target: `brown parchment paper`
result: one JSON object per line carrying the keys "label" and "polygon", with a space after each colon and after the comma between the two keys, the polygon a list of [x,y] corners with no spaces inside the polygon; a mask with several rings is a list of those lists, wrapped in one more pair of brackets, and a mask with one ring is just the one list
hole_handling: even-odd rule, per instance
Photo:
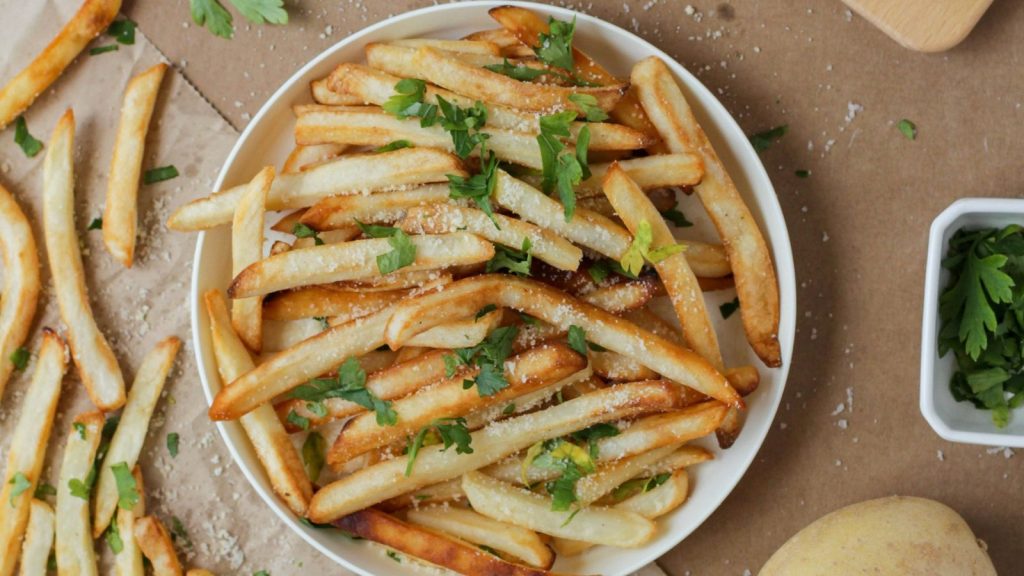
{"label": "brown parchment paper", "polygon": [[[907,51],[834,0],[574,0],[555,3],[593,14],[636,33],[673,55],[713,90],[749,134],[787,123],[790,133],[762,155],[780,198],[792,238],[798,278],[798,334],[787,390],[775,426],[743,481],[705,524],[658,563],[672,576],[755,574],[771,553],[796,531],[823,514],[850,503],[894,493],[938,498],[961,513],[985,542],[1001,574],[1018,574],[1024,533],[1024,453],[944,442],[930,429],[917,408],[924,262],[928,225],[954,199],[969,196],[1020,197],[1024,191],[1024,1],[996,1],[966,41],[950,52],[930,55]],[[236,127],[242,128],[270,93],[306,61],[346,35],[391,15],[433,4],[433,0],[300,0],[288,3],[292,21],[287,27],[241,26],[235,39],[226,42],[189,23],[187,0],[135,1],[125,7],[169,57],[185,64],[184,73]],[[917,141],[903,139],[894,124],[904,117],[917,123]],[[810,170],[810,178],[797,178],[795,170]]]}

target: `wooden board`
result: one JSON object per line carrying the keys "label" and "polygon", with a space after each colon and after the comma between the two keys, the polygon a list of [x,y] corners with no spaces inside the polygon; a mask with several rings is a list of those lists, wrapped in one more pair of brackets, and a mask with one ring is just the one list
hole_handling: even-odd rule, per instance
{"label": "wooden board", "polygon": [[905,47],[922,52],[938,52],[950,49],[960,43],[971,31],[991,4],[993,0],[842,0],[853,10]]}

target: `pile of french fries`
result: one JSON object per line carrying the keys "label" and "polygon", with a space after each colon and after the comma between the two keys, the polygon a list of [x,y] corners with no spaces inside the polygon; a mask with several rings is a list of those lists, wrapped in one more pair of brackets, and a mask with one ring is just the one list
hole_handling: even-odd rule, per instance
{"label": "pile of french fries", "polygon": [[[144,557],[158,576],[179,576],[184,573],[168,531],[155,515],[146,515],[140,459],[149,424],[182,343],[174,336],[162,340],[145,356],[129,389],[113,351],[93,317],[75,223],[74,115],[70,108],[60,119],[47,145],[43,169],[43,229],[54,294],[65,329],[63,337],[50,328],[42,328],[40,345],[33,353],[26,345],[39,302],[41,283],[38,250],[29,221],[12,194],[0,185],[0,254],[3,264],[3,287],[0,302],[0,398],[14,371],[32,371],[31,380],[17,410],[17,421],[11,437],[0,487],[0,576],[45,574],[54,569],[60,574],[98,574],[96,540],[105,540],[114,554],[114,571],[121,576],[145,576]],[[138,75],[126,87],[109,174],[102,238],[111,255],[126,267],[132,266],[136,236],[136,204],[146,136],[166,66],[162,63]],[[108,28],[120,10],[120,0],[84,0],[80,9],[55,38],[25,69],[0,89],[0,129],[9,124],[57,79],[91,40]],[[43,469],[68,363],[68,348],[85,390],[97,410],[76,415],[66,435],[57,487],[42,482]],[[210,575],[204,570],[192,569],[189,576]]]}
{"label": "pile of french fries", "polygon": [[[407,39],[366,45],[366,63],[344,63],[311,86],[315,105],[295,105],[295,148],[279,172],[268,166],[249,181],[181,206],[167,224],[175,230],[196,231],[231,224],[233,279],[226,294],[215,289],[204,296],[222,386],[208,413],[213,420],[240,420],[279,498],[309,525],[336,528],[461,574],[547,574],[558,555],[578,555],[593,546],[641,547],[657,535],[656,519],[681,506],[688,496],[688,467],[713,458],[711,451],[687,443],[717,431],[720,447],[729,447],[741,429],[744,399],[760,382],[757,367],[725,366],[702,292],[736,288],[747,340],[767,367],[780,366],[778,289],[769,250],[761,232],[665,63],[654,57],[636,63],[628,80],[617,79],[579,49],[570,46],[572,65],[555,71],[542,54],[571,23],[546,20],[526,8],[506,6],[489,11],[500,26],[459,40]],[[558,195],[542,193],[545,122],[564,110],[577,115],[556,145],[586,163],[584,174]],[[719,233],[719,242],[677,241],[662,213],[674,207],[677,190],[696,193]],[[667,296],[682,330],[651,313],[649,303]],[[531,75],[527,80],[497,71],[503,67]],[[455,192],[475,181],[477,195]],[[431,118],[439,105],[446,121]]]}

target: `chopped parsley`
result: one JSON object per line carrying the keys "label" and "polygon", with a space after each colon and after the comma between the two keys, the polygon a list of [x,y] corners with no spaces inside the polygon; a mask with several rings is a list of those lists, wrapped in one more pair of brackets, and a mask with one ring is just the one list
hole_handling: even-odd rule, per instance
{"label": "chopped parsley", "polygon": [[749,139],[756,152],[762,152],[768,150],[771,146],[785,135],[788,131],[788,125],[782,125],[751,135]]}
{"label": "chopped parsley", "polygon": [[597,442],[602,438],[613,437],[619,435],[620,431],[616,426],[606,423],[599,423],[578,431],[571,434],[571,437],[575,440],[586,443],[591,460],[597,460],[599,453]]}
{"label": "chopped parsley", "polygon": [[[558,471],[558,477],[544,484],[545,491],[552,497],[552,511],[569,511],[573,504],[577,502],[576,485],[581,478],[594,472],[596,467],[590,452],[573,443],[563,439],[553,439],[534,444],[528,451],[523,463],[523,478],[525,483],[527,469],[531,466]],[[565,522],[569,523],[574,515],[570,515]]]}
{"label": "chopped parsley", "polygon": [[101,230],[103,227],[103,221],[102,217],[96,217],[91,220],[89,226],[88,224],[87,230]]}
{"label": "chopped parsley", "polygon": [[692,227],[693,223],[688,220],[683,212],[678,209],[678,200],[675,200],[673,206],[667,210],[659,212],[663,218],[677,227],[683,228],[688,227]]}
{"label": "chopped parsley", "polygon": [[497,309],[497,306],[494,304],[488,304],[477,311],[475,315],[474,320],[478,320],[489,314]]}
{"label": "chopped parsley", "polygon": [[636,233],[629,247],[620,261],[621,268],[633,276],[639,275],[643,267],[645,259],[655,264],[675,254],[685,251],[685,246],[680,244],[669,244],[653,250],[649,247],[653,241],[653,230],[648,220],[641,220],[637,226]]}
{"label": "chopped parsley", "polygon": [[13,365],[15,371],[22,371],[27,367],[30,357],[28,349],[23,346],[14,350],[11,354],[9,358]]}
{"label": "chopped parsley", "polygon": [[568,342],[570,347],[579,354],[585,357],[587,356],[587,343],[585,337],[585,331],[580,327],[576,325],[570,325],[568,332]]}
{"label": "chopped parsley", "polygon": [[630,480],[617,487],[611,495],[615,502],[620,502],[634,495],[647,492],[665,483],[671,477],[671,473],[661,473],[648,478],[638,478]]}
{"label": "chopped parsley", "polygon": [[506,270],[520,276],[530,276],[532,263],[532,253],[531,255],[532,244],[528,238],[524,238],[521,250],[517,250],[500,244],[495,244],[495,255],[486,264],[485,269],[486,273],[491,273]]}
{"label": "chopped parsley", "polygon": [[14,507],[16,498],[26,491],[31,487],[31,483],[23,472],[16,472],[8,482],[12,487],[10,494],[10,503],[11,507]]}
{"label": "chopped parsley", "polygon": [[183,523],[177,516],[171,516],[171,534],[175,543],[184,548],[190,550],[193,548],[193,544]]}
{"label": "chopped parsley", "polygon": [[463,387],[467,389],[476,385],[478,393],[481,397],[491,396],[510,385],[504,377],[504,363],[510,354],[517,330],[517,326],[505,326],[493,330],[484,341],[474,347],[454,349],[454,355],[445,356],[446,372],[448,371],[450,361],[446,358],[452,358],[451,363],[452,371],[454,375],[454,367],[460,364],[471,366],[475,365],[479,370],[476,378],[464,380]]}
{"label": "chopped parsley", "polygon": [[508,403],[502,411],[502,415],[510,415],[516,412],[516,404],[514,403]]}
{"label": "chopped parsley", "polygon": [[574,65],[572,44],[575,30],[576,21],[575,16],[570,23],[553,18],[549,19],[549,32],[539,34],[538,44],[534,49],[535,53],[543,63],[560,68],[572,73]]}
{"label": "chopped parsley", "polygon": [[511,64],[506,57],[502,64],[484,65],[485,69],[495,72],[520,81],[532,81],[544,75],[548,75],[550,71],[540,68],[536,68],[524,65]]}
{"label": "chopped parsley", "polygon": [[795,176],[799,178],[808,178],[811,174],[810,170],[800,169],[794,172]]}
{"label": "chopped parsley", "polygon": [[306,224],[297,221],[292,228],[292,234],[298,238],[313,238],[315,247],[316,246],[324,245],[324,241],[319,237],[319,232]]}
{"label": "chopped parsley", "polygon": [[[473,200],[477,207],[487,214],[494,224],[496,228],[501,229],[494,216],[490,198],[496,185],[498,160],[494,152],[486,151],[486,160],[481,160],[481,172],[468,177],[464,177],[453,174],[448,174],[449,186],[449,194],[452,199],[468,198]],[[485,156],[485,151],[481,151],[481,159]]]}
{"label": "chopped parsley", "polygon": [[483,146],[489,135],[480,131],[485,124],[488,116],[486,108],[481,101],[476,101],[472,108],[463,108],[452,104],[439,95],[436,97],[442,116],[439,123],[450,134],[456,154],[461,158],[468,158],[478,145]]}
{"label": "chopped parsley", "polygon": [[[317,378],[292,390],[286,397],[300,399],[312,403],[321,403],[330,398],[340,398],[357,404],[375,412],[378,425],[394,425],[397,421],[397,414],[392,408],[392,402],[382,400],[365,387],[366,374],[355,358],[349,358],[339,368],[336,378]],[[289,421],[304,429],[308,429],[309,420],[295,414],[296,418],[306,420],[306,427],[301,426],[298,421],[292,421],[292,410],[287,417]]]}
{"label": "chopped parsley", "polygon": [[87,429],[84,423],[78,422],[74,422],[73,427],[78,433],[79,437],[83,440],[87,440]]}
{"label": "chopped parsley", "polygon": [[900,132],[909,140],[916,140],[917,130],[915,123],[907,119],[903,119],[898,122],[897,126]]}
{"label": "chopped parsley", "polygon": [[723,319],[727,319],[733,314],[740,308],[740,304],[738,296],[731,301],[724,303],[719,307],[722,315]]}
{"label": "chopped parsley", "polygon": [[154,168],[146,171],[143,176],[143,184],[148,185],[169,180],[178,177],[179,173],[176,167],[172,165],[162,167]]}
{"label": "chopped parsley", "polygon": [[88,501],[88,499],[96,477],[96,470],[94,466],[90,471],[84,480],[73,478],[68,481],[68,487],[71,495]]}
{"label": "chopped parsley", "polygon": [[168,451],[172,458],[176,458],[179,452],[179,445],[180,437],[178,433],[173,432],[166,435],[166,446]]}
{"label": "chopped parsley", "polygon": [[472,437],[463,417],[453,418],[437,418],[420,430],[413,439],[408,450],[408,462],[405,475],[410,476],[419,451],[427,440],[428,433],[436,434],[436,442],[443,443],[442,452],[454,445],[457,454],[469,454],[474,452],[471,446]]}
{"label": "chopped parsley", "polygon": [[586,121],[591,122],[601,122],[608,119],[608,114],[598,106],[598,102],[596,97],[589,94],[576,93],[569,95],[568,99],[579,108]]}
{"label": "chopped parsley", "polygon": [[323,436],[317,432],[310,432],[303,444],[302,451],[303,464],[307,474],[312,482],[317,483],[325,462],[325,455],[327,444]]}
{"label": "chopped parsley", "polygon": [[286,417],[286,421],[302,430],[308,430],[311,424],[310,419],[300,415],[293,409],[288,412]]}
{"label": "chopped parsley", "polygon": [[436,105],[423,102],[426,91],[426,83],[422,80],[407,78],[399,81],[394,87],[395,93],[381,106],[384,111],[400,119],[411,117],[420,117],[421,128],[433,125],[436,121],[438,109]]}
{"label": "chopped parsley", "polygon": [[111,550],[115,555],[123,552],[124,544],[116,521],[112,521],[104,533],[104,538]]}
{"label": "chopped parsley", "polygon": [[28,130],[26,121],[23,116],[19,116],[15,122],[15,130],[14,141],[22,150],[27,157],[34,157],[43,149],[43,143],[31,135]]}
{"label": "chopped parsley", "polygon": [[135,479],[130,470],[126,462],[123,462],[112,465],[111,470],[114,476],[118,492],[118,507],[125,510],[130,510],[138,504],[140,497]]}
{"label": "chopped parsley", "polygon": [[312,318],[318,323],[321,330],[326,330],[330,328],[330,324],[326,316],[317,316]]}
{"label": "chopped parsley", "polygon": [[414,263],[416,254],[416,247],[406,233],[398,228],[382,226],[367,225],[357,220],[357,224],[366,236],[373,238],[387,238],[392,250],[382,254],[377,255],[376,260],[378,268],[381,274],[388,274]]}
{"label": "chopped parsley", "polygon": [[49,496],[55,496],[57,492],[56,488],[51,484],[43,482],[39,484],[36,488],[34,492],[34,497],[38,499],[42,499]]}
{"label": "chopped parsley", "polygon": [[591,177],[587,159],[590,136],[589,126],[584,126],[577,135],[575,154],[566,148],[561,139],[571,137],[570,126],[576,115],[575,111],[569,110],[544,116],[539,119],[539,133],[537,138],[542,160],[542,189],[549,194],[556,190],[564,209],[565,221],[570,221],[575,211],[576,201],[574,189],[582,180]]}
{"label": "chopped parsley", "polygon": [[127,19],[117,20],[111,23],[106,31],[107,35],[113,37],[119,44],[128,45],[133,45],[135,42],[136,23]]}
{"label": "chopped parsley", "polygon": [[398,553],[393,550],[388,550],[387,549],[386,554],[389,558],[398,563],[401,563],[401,558]]}
{"label": "chopped parsley", "polygon": [[[206,26],[210,32],[219,37],[231,39],[234,33],[233,17],[224,7],[219,0],[190,0],[190,10],[193,21],[200,26]],[[268,23],[282,25],[288,23],[288,14],[284,7],[284,0],[230,0],[230,2],[246,19],[255,24]]]}
{"label": "chopped parsley", "polygon": [[111,44],[109,45],[94,47],[89,50],[89,55],[92,56],[100,55],[102,54],[119,50],[119,46],[116,44]]}
{"label": "chopped parsley", "polygon": [[400,139],[379,147],[374,150],[375,153],[381,153],[393,151],[401,149],[414,147],[410,140]]}

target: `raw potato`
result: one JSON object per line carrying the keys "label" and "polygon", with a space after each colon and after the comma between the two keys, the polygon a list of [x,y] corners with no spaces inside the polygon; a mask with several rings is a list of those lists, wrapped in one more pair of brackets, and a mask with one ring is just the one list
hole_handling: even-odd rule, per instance
{"label": "raw potato", "polygon": [[894,496],[854,504],[826,515],[797,533],[772,556],[762,569],[758,576],[821,576],[842,574],[846,576],[995,576],[996,572],[985,550],[984,543],[976,539],[969,526],[955,511],[940,503],[922,498]]}

